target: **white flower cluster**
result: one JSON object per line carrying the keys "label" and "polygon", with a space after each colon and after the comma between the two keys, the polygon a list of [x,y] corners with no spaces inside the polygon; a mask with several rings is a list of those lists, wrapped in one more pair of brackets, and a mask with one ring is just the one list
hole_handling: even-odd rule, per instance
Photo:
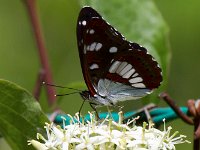
{"label": "white flower cluster", "polygon": [[[161,131],[153,127],[151,123],[148,127],[146,123],[143,123],[143,127],[133,125],[130,128],[130,124],[134,124],[135,120],[134,119],[125,124],[120,121],[117,123],[112,120],[107,118],[102,121],[97,121],[92,113],[90,113],[90,117],[91,121],[81,122],[77,122],[74,120],[79,120],[79,116],[77,113],[74,118],[69,115],[73,121],[69,125],[65,125],[65,121],[63,118],[63,128],[57,126],[52,123],[50,124],[46,123],[47,140],[41,134],[37,134],[37,139],[44,142],[40,143],[39,141],[33,140],[28,141],[30,146],[31,143],[36,149],[41,150],[102,150],[175,150],[175,144],[180,144],[188,141],[183,139],[187,136],[182,135],[175,137],[179,132],[175,132],[171,137],[170,132],[172,128],[170,127],[166,130],[164,126],[164,131]],[[121,117],[122,117],[121,112],[119,113],[120,119],[118,120],[122,120]]]}

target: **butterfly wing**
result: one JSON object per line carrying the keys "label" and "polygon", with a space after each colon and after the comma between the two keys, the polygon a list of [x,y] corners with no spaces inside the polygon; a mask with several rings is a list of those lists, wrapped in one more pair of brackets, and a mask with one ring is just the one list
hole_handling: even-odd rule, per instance
{"label": "butterfly wing", "polygon": [[[157,63],[151,55],[147,54],[147,50],[135,43],[130,42],[125,39],[119,32],[106,22],[95,10],[90,7],[84,7],[81,11],[78,18],[77,27],[77,37],[79,53],[83,75],[86,83],[89,90],[93,96],[101,91],[101,87],[106,85],[99,84],[100,79],[106,79],[115,83],[119,83],[118,86],[119,92],[120,90],[119,85],[123,86],[131,88],[135,90],[137,89],[143,91],[140,89],[146,89],[142,93],[138,94],[143,96],[145,92],[149,91],[159,86],[162,80],[161,71]],[[114,85],[113,87],[111,83],[106,87],[106,91],[112,92]],[[107,83],[101,82],[103,84]]]}

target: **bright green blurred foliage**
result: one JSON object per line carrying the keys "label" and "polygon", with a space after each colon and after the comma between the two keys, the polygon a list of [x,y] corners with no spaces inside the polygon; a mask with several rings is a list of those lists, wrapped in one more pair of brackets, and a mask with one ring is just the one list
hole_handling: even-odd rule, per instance
{"label": "bright green blurred foliage", "polygon": [[[155,1],[170,29],[170,33],[169,37],[170,41],[170,45],[172,50],[172,57],[171,61],[169,78],[167,90],[170,94],[176,101],[180,105],[186,105],[186,101],[189,99],[198,99],[200,96],[199,90],[200,78],[200,71],[199,67],[200,61],[199,55],[200,57],[200,13],[199,9],[200,5],[200,0],[195,0],[191,1],[185,0],[179,1],[181,0],[157,0]],[[189,139],[192,143],[193,139],[193,127],[184,123],[180,119],[169,124],[175,129],[173,130],[177,130],[184,134],[188,136]],[[185,144],[181,145],[177,145],[177,149],[190,150],[192,149],[192,144]]]}
{"label": "bright green blurred foliage", "polygon": [[[200,71],[199,70],[200,58],[200,13],[199,9],[200,5],[200,0],[187,1],[189,0],[154,0],[162,14],[169,27],[170,33],[169,38],[172,52],[171,67],[169,74],[168,87],[166,90],[176,101],[180,105],[185,105],[187,99],[192,98],[197,99],[199,96]],[[0,0],[0,70],[1,68],[0,77],[14,82],[29,90],[31,92],[33,91],[40,65],[38,54],[29,18],[25,5],[24,0],[16,0],[12,1]],[[44,35],[48,50],[49,60],[51,65],[54,82],[59,85],[66,85],[83,81],[81,70],[79,62],[78,52],[76,44],[76,22],[80,6],[78,0],[38,0],[37,4]],[[72,114],[78,111],[82,100],[79,95],[72,95],[61,98],[63,99],[60,106],[62,110]],[[177,130],[184,134],[188,135],[192,142],[193,128],[179,120],[168,124],[173,126],[173,129]],[[47,111],[46,105],[47,105],[44,89],[42,92],[41,100],[42,108]],[[133,108],[137,108],[142,105],[140,101],[130,101],[125,105],[134,105]],[[185,144],[177,147],[177,149],[192,149],[192,145]],[[109,10],[120,9],[108,4],[106,9]],[[87,103],[84,107],[83,113],[90,109]],[[57,93],[66,93],[66,91],[58,89]],[[137,9],[137,7],[132,6],[132,9]],[[4,149],[0,144],[0,149]],[[142,41],[133,41],[141,43]],[[131,40],[131,36],[127,38]],[[129,33],[122,33],[125,35]],[[143,43],[142,45],[146,47]]]}
{"label": "bright green blurred foliage", "polygon": [[[81,7],[78,1],[57,1],[49,0],[48,2],[44,0],[39,0],[37,6],[48,51],[49,59],[55,84],[62,85],[71,85],[82,82],[84,84],[80,66],[76,42],[76,23],[78,14]],[[37,76],[40,69],[40,63],[32,29],[25,3],[21,1],[16,1],[11,5],[16,8],[10,8],[11,2],[2,2],[1,9],[0,11],[5,11],[1,13],[3,19],[0,25],[0,29],[2,29],[4,34],[0,35],[1,40],[0,45],[2,52],[6,54],[1,56],[2,64],[1,68],[6,71],[1,72],[0,77],[15,82],[31,91],[33,91]],[[156,58],[160,63],[164,71],[164,82],[167,82],[166,77],[166,69],[168,57],[168,48],[165,41],[168,39],[162,36],[167,33],[167,28],[158,10],[152,1],[143,0],[139,2],[136,0],[127,0],[126,3],[118,0],[104,1],[93,0],[86,3],[92,2],[90,5],[98,9],[102,15],[104,17],[129,39],[140,44],[148,49]],[[82,100],[78,94],[64,97],[61,97],[60,106],[62,110],[72,113],[78,112]],[[124,107],[131,110],[139,107],[142,103],[138,101],[130,101],[122,104],[126,106]],[[43,109],[49,112],[44,90],[40,100]],[[57,89],[57,93],[65,93],[70,92],[69,90]],[[84,107],[83,112],[87,112],[89,108],[87,103]],[[82,0],[80,4],[86,4]],[[136,6],[135,10],[130,6]],[[5,26],[9,23],[9,27]],[[111,9],[108,8],[112,5]],[[143,7],[145,8],[143,12]]]}
{"label": "bright green blurred foliage", "polygon": [[42,110],[38,102],[34,99],[32,95],[24,89],[17,85],[5,80],[0,80],[0,132],[2,136],[6,139],[12,148],[12,149],[17,150],[26,150],[28,149],[33,150],[33,147],[31,147],[27,145],[27,141],[31,139],[35,139],[38,132],[41,132],[41,134],[45,134],[44,123],[49,121],[46,115]]}

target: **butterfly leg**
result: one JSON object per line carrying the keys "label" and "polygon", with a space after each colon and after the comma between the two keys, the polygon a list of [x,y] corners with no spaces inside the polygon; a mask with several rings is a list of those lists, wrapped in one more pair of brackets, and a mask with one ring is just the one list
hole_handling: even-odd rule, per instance
{"label": "butterfly leg", "polygon": [[100,119],[99,115],[95,106],[97,105],[94,103],[89,103],[91,107],[95,112],[97,118]]}
{"label": "butterfly leg", "polygon": [[79,120],[81,117],[81,111],[85,102],[85,99],[84,99],[82,104],[81,105],[81,106],[78,112],[79,114]]}

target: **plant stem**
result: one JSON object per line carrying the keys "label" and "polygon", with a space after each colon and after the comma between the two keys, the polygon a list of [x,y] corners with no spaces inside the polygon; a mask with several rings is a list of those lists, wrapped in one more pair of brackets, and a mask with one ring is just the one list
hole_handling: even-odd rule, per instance
{"label": "plant stem", "polygon": [[[45,46],[44,38],[42,32],[38,15],[36,7],[36,0],[26,0],[27,7],[30,17],[36,42],[38,49],[39,56],[41,63],[42,69],[44,72],[44,81],[51,84],[53,83],[51,71],[50,66],[48,61],[47,50]],[[49,86],[46,86],[48,101],[50,105],[52,105],[56,99],[54,95],[55,95],[55,91],[53,87]],[[38,96],[39,95],[35,95],[37,99]],[[40,85],[41,87],[41,84]],[[37,86],[36,87],[37,89]]]}
{"label": "plant stem", "polygon": [[164,101],[165,99],[165,101],[174,111],[183,121],[191,125],[194,125],[194,123],[192,119],[191,119],[181,111],[179,107],[175,104],[175,101],[171,98],[170,97],[167,93],[161,93],[160,96]]}
{"label": "plant stem", "polygon": [[195,150],[199,150],[200,146],[200,114],[198,113],[200,109],[200,106],[198,102],[198,105],[196,105],[194,100],[188,100],[187,105],[189,110],[190,116],[191,114],[194,118],[193,120],[188,117],[188,116],[181,112],[181,111],[177,105],[176,105],[174,100],[166,93],[161,93],[160,96],[163,100],[165,100],[168,104],[176,113],[182,120],[189,124],[194,125],[194,132],[193,149]]}

